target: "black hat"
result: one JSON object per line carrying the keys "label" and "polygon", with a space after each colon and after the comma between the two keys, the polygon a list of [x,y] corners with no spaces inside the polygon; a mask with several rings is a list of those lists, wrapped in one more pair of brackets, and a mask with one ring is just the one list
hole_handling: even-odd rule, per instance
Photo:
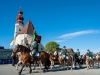
{"label": "black hat", "polygon": [[89,49],[86,51],[91,51]]}
{"label": "black hat", "polygon": [[79,50],[78,48],[77,50]]}
{"label": "black hat", "polygon": [[63,48],[66,48],[66,46],[63,46]]}

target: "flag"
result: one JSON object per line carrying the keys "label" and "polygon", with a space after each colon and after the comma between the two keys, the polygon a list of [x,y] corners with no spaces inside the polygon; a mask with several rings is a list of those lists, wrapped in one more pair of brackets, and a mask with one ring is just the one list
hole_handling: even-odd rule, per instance
{"label": "flag", "polygon": [[36,31],[34,31],[32,37],[32,43],[34,40],[36,35]]}

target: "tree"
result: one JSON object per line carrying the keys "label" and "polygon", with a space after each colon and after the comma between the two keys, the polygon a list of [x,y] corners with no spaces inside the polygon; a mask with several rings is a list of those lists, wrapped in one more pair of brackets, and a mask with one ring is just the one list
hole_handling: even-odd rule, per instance
{"label": "tree", "polygon": [[59,48],[60,45],[56,42],[54,41],[50,41],[52,42],[48,42],[45,46],[46,51],[53,53],[55,53],[53,52],[57,49],[55,48]]}

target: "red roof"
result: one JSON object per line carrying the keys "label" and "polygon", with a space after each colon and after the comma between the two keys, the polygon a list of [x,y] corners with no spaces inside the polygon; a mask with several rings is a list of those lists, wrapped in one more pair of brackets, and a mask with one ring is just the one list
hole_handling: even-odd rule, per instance
{"label": "red roof", "polygon": [[20,34],[33,34],[34,30],[34,28],[31,21],[29,20],[27,23],[19,33]]}

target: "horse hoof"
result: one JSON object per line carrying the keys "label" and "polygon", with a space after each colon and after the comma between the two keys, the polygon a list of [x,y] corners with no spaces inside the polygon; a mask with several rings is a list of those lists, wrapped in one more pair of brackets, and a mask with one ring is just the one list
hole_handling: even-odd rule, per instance
{"label": "horse hoof", "polygon": [[71,67],[71,72],[73,70]]}
{"label": "horse hoof", "polygon": [[45,70],[43,70],[43,73],[45,73]]}
{"label": "horse hoof", "polygon": [[36,70],[34,68],[31,70]]}
{"label": "horse hoof", "polygon": [[32,70],[30,70],[29,73],[32,73]]}
{"label": "horse hoof", "polygon": [[19,72],[18,75],[21,75],[21,72]]}

